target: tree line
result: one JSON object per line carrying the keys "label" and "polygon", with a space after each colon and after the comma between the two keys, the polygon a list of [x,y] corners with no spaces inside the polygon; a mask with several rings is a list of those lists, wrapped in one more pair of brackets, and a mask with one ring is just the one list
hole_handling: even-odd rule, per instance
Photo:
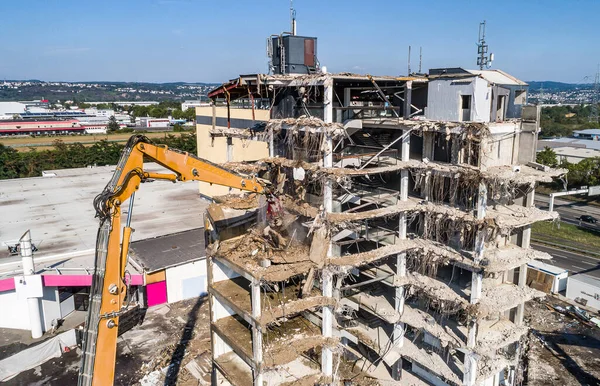
{"label": "tree line", "polygon": [[540,134],[541,137],[566,137],[571,136],[574,130],[580,130],[594,128],[598,128],[598,123],[589,122],[589,118],[592,112],[591,105],[579,105],[575,106],[554,106],[542,108],[540,120],[541,133]]}
{"label": "tree line", "polygon": [[94,106],[84,102],[73,101],[73,104],[63,103],[63,107],[68,109],[72,106],[76,106],[80,109],[86,109],[91,107],[95,107],[100,110],[105,109],[111,109],[120,112],[128,112],[134,120],[137,117],[143,117],[166,118],[170,116],[175,119],[185,119],[189,121],[194,121],[196,116],[194,108],[189,108],[184,111],[181,110],[181,102],[170,100],[166,100],[154,105],[146,106],[134,105],[136,106],[128,105],[121,106],[114,103],[102,103]]}
{"label": "tree line", "polygon": [[[567,170],[567,183],[569,188],[577,188],[581,186],[592,186],[600,184],[600,157],[585,158],[577,163],[569,163],[566,159],[559,161],[554,150],[546,146],[542,151],[538,152],[536,157],[536,161],[547,166],[563,168]],[[562,183],[557,183],[557,188],[563,189]]]}
{"label": "tree line", "polygon": [[[102,140],[91,146],[87,147],[80,143],[66,144],[60,140],[56,140],[52,149],[39,151],[34,148],[27,152],[19,152],[13,148],[0,144],[0,179],[5,179],[31,177],[37,177],[42,175],[42,171],[47,170],[86,167],[90,165],[116,165],[124,148],[123,144]],[[195,154],[197,150],[196,137],[195,133],[185,133],[178,136],[170,134],[162,138],[156,138],[152,141],[157,144],[162,144]]]}

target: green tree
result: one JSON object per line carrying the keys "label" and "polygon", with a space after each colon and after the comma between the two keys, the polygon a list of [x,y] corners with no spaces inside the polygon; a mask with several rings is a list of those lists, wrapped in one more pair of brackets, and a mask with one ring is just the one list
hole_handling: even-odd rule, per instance
{"label": "green tree", "polygon": [[600,184],[600,157],[594,157],[585,159],[577,163],[570,163],[566,161],[561,162],[560,167],[568,170],[567,177],[569,187],[590,186]]}
{"label": "green tree", "polygon": [[149,114],[149,108],[146,106],[133,106],[131,110],[132,111],[134,116],[139,117],[147,117]]}
{"label": "green tree", "polygon": [[544,165],[552,167],[556,167],[558,163],[556,154],[554,150],[546,146],[542,151],[538,152],[536,158],[536,162],[540,163]]}
{"label": "green tree", "polygon": [[182,119],[184,116],[184,112],[179,109],[175,109],[171,111],[171,114],[174,119]]}
{"label": "green tree", "polygon": [[107,131],[110,132],[114,132],[118,130],[119,130],[120,126],[114,116],[109,117],[109,121],[107,127]]}
{"label": "green tree", "polygon": [[154,107],[149,111],[149,115],[152,117],[157,118],[165,118],[167,117],[169,113],[168,110],[160,107]]}
{"label": "green tree", "polygon": [[188,120],[188,121],[193,122],[196,120],[196,113],[195,108],[187,108],[183,113],[183,117]]}
{"label": "green tree", "polygon": [[23,168],[19,154],[14,148],[10,147],[0,144],[0,179],[7,179],[16,178],[20,177],[20,173]]}
{"label": "green tree", "polygon": [[113,165],[117,163],[120,157],[122,150],[124,146],[120,144],[113,142],[109,142],[106,140],[102,140],[93,144],[89,149],[89,163],[99,165]]}

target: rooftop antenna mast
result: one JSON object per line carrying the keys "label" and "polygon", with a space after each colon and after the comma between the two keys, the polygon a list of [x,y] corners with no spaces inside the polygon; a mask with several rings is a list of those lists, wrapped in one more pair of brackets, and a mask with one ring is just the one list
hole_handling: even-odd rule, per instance
{"label": "rooftop antenna mast", "polygon": [[418,73],[421,74],[422,72],[422,47],[420,47],[419,56],[419,64]]}
{"label": "rooftop antenna mast", "polygon": [[290,9],[291,29],[291,35],[294,36],[296,35],[296,11],[293,7],[293,0],[290,0]]}
{"label": "rooftop antenna mast", "polygon": [[599,63],[595,78],[591,100],[589,120],[589,122],[599,123],[598,105],[599,101],[600,83],[600,65]]}
{"label": "rooftop antenna mast", "polygon": [[482,71],[485,68],[490,68],[493,60],[494,59],[494,55],[490,53],[488,57],[488,46],[485,41],[485,34],[486,22],[485,20],[479,24],[479,36],[477,45],[478,47],[478,51],[477,64]]}

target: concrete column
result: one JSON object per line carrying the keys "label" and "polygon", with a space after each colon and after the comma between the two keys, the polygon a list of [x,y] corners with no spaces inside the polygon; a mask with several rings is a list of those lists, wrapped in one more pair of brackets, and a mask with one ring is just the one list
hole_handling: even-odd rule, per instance
{"label": "concrete column", "polygon": [[[342,107],[350,107],[351,101],[351,88],[347,87],[348,88],[344,88],[344,98],[343,103],[344,101],[344,106]],[[353,115],[353,111],[348,109],[347,110],[343,110],[343,119],[344,121],[351,118]]]}
{"label": "concrete column", "polygon": [[[402,134],[403,136],[401,144],[401,158],[402,162],[407,162],[410,158],[410,131],[404,130]],[[405,290],[404,286],[395,287],[395,310],[401,315],[403,314],[405,301]],[[408,183],[409,174],[408,170],[401,170],[400,189],[399,201],[407,201],[408,197]],[[405,327],[405,323],[399,322],[394,325],[393,336],[393,342],[398,347],[403,347]],[[396,275],[400,277],[406,276],[406,253],[401,253],[397,255],[396,271]],[[399,241],[405,240],[407,232],[407,216],[406,212],[401,212],[399,218],[399,228],[398,237]],[[392,365],[392,378],[399,381],[402,377],[402,358]],[[406,90],[405,94],[411,93],[411,90]],[[410,97],[406,97],[410,102]],[[406,111],[406,103],[405,105],[405,113]]]}
{"label": "concrete column", "polygon": [[[531,237],[531,225],[528,225],[523,228],[522,235],[522,241],[520,246],[523,248],[528,248],[530,247]],[[532,191],[528,193],[525,200],[525,204],[524,206],[529,208],[534,206],[535,192],[533,189]]]}
{"label": "concrete column", "polygon": [[269,157],[275,157],[274,142],[274,136],[273,127],[270,127],[269,132]]}
{"label": "concrete column", "polygon": [[[333,81],[330,76],[324,83],[324,122],[329,123],[333,122]],[[328,338],[332,337],[333,331],[333,308],[327,306],[322,309],[322,333],[323,337]],[[322,351],[321,366],[321,370],[324,376],[329,377],[333,376],[333,353],[331,349],[327,347],[323,347]],[[333,297],[333,276],[326,266],[322,273],[322,295],[328,297]],[[324,205],[325,211],[329,213],[333,211],[332,180],[326,179],[324,186]],[[328,135],[326,139],[325,149],[323,157],[323,167],[333,167],[333,143],[332,138]],[[328,248],[328,257],[331,257],[333,253],[333,244],[331,241]]]}
{"label": "concrete column", "polygon": [[479,185],[478,193],[477,210],[477,219],[480,220],[484,219],[485,217],[487,206],[487,187],[484,182],[480,182]]}
{"label": "concrete column", "polygon": [[475,385],[476,378],[477,372],[477,362],[478,358],[477,354],[473,353],[474,352],[470,352],[465,354],[465,359],[464,366],[465,370],[463,376],[463,386],[471,386]]}
{"label": "concrete column", "polygon": [[328,76],[324,83],[324,116],[323,121],[326,123],[333,123],[333,78],[330,76]]}
{"label": "concrete column", "polygon": [[537,141],[537,134],[539,127],[541,106],[523,106],[522,112],[521,131],[519,138],[519,146],[518,163],[525,164],[528,162],[535,161]]}
{"label": "concrete column", "polygon": [[429,196],[430,187],[431,179],[431,172],[427,171],[424,178],[422,197],[424,200],[429,201],[430,197]]}
{"label": "concrete column", "polygon": [[482,280],[483,276],[482,273],[473,272],[472,275],[471,289],[470,302],[472,304],[476,304],[479,300],[481,298],[482,292]]}
{"label": "concrete column", "polygon": [[[22,263],[25,281],[27,281],[27,276],[35,275],[31,238],[29,229],[19,240],[20,246],[20,252],[22,259]],[[28,297],[27,300],[29,315],[31,330],[31,336],[35,339],[39,338],[43,335],[42,322],[42,318],[40,312],[40,300],[36,297]]]}
{"label": "concrete column", "polygon": [[[527,270],[527,264],[524,264],[519,267],[519,276],[517,285],[522,288],[526,286]],[[517,312],[515,318],[515,324],[519,326],[523,324],[524,316],[524,309],[525,303],[523,302],[517,306]]]}
{"label": "concrete column", "polygon": [[423,138],[423,153],[422,157],[427,158],[431,161],[433,161],[434,155],[434,133],[432,132],[423,132],[422,136]]}
{"label": "concrete column", "polygon": [[[252,327],[252,339],[253,359],[255,364],[254,375],[254,386],[263,386],[262,361],[263,361],[262,344],[262,328],[257,324]],[[259,321],[261,314],[261,288],[259,280],[253,279],[251,283],[251,296],[252,316]]]}
{"label": "concrete column", "polygon": [[411,82],[410,80],[405,82],[404,89],[404,98],[403,115],[404,119],[409,119],[410,117],[412,98],[412,80]]}
{"label": "concrete column", "polygon": [[451,146],[451,157],[450,162],[453,164],[459,164],[460,159],[461,145],[460,136],[458,135],[452,135]]}
{"label": "concrete column", "polygon": [[468,326],[467,347],[471,349],[475,348],[476,344],[476,340],[478,329],[478,325],[475,320],[471,320],[468,325]]}
{"label": "concrete column", "polygon": [[[521,248],[529,248],[531,241],[531,225],[527,225],[529,226],[525,226],[522,232]],[[517,285],[522,288],[526,286],[527,270],[527,264],[524,264],[519,267],[519,276]],[[517,306],[517,310],[515,318],[515,324],[519,326],[523,324],[525,303],[521,303]],[[528,193],[525,202],[525,207],[532,207],[534,204],[535,195],[535,191],[533,190]]]}
{"label": "concrete column", "polygon": [[[324,338],[331,338],[333,331],[333,309],[327,306],[323,308],[322,313],[323,317],[322,322],[322,334]],[[325,377],[331,377],[333,374],[333,354],[331,349],[327,347],[323,347],[322,351],[321,366],[321,371]],[[322,295],[328,297],[332,297],[333,293],[333,274],[326,269],[323,272]]]}
{"label": "concrete column", "polygon": [[[476,212],[476,216],[477,220],[482,220],[485,218],[487,206],[487,188],[484,182],[480,182],[479,186],[477,206]],[[477,231],[476,239],[475,244],[474,259],[477,264],[483,257],[485,245],[485,231],[486,230],[482,229]]]}

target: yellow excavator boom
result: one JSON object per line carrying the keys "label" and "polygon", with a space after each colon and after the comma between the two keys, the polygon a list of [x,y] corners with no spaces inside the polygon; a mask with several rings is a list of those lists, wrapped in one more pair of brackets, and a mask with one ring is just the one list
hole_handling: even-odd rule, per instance
{"label": "yellow excavator boom", "polygon": [[[114,174],[104,190],[93,201],[100,223],[97,238],[94,274],[90,291],[90,298],[82,345],[82,357],[78,380],[78,385],[83,386],[91,385],[98,386],[112,385],[114,380],[118,328],[120,315],[126,308],[124,304],[128,289],[125,277],[128,253],[132,229],[130,225],[134,196],[141,183],[148,179],[161,179],[175,182],[202,181],[261,194],[267,193],[264,183],[255,178],[242,175],[185,152],[163,146],[154,145],[145,136],[135,135],[130,138],[124,149]],[[143,163],[145,159],[157,163],[173,173],[154,173],[145,171]],[[125,226],[121,227],[121,204],[129,199],[129,210]]]}

